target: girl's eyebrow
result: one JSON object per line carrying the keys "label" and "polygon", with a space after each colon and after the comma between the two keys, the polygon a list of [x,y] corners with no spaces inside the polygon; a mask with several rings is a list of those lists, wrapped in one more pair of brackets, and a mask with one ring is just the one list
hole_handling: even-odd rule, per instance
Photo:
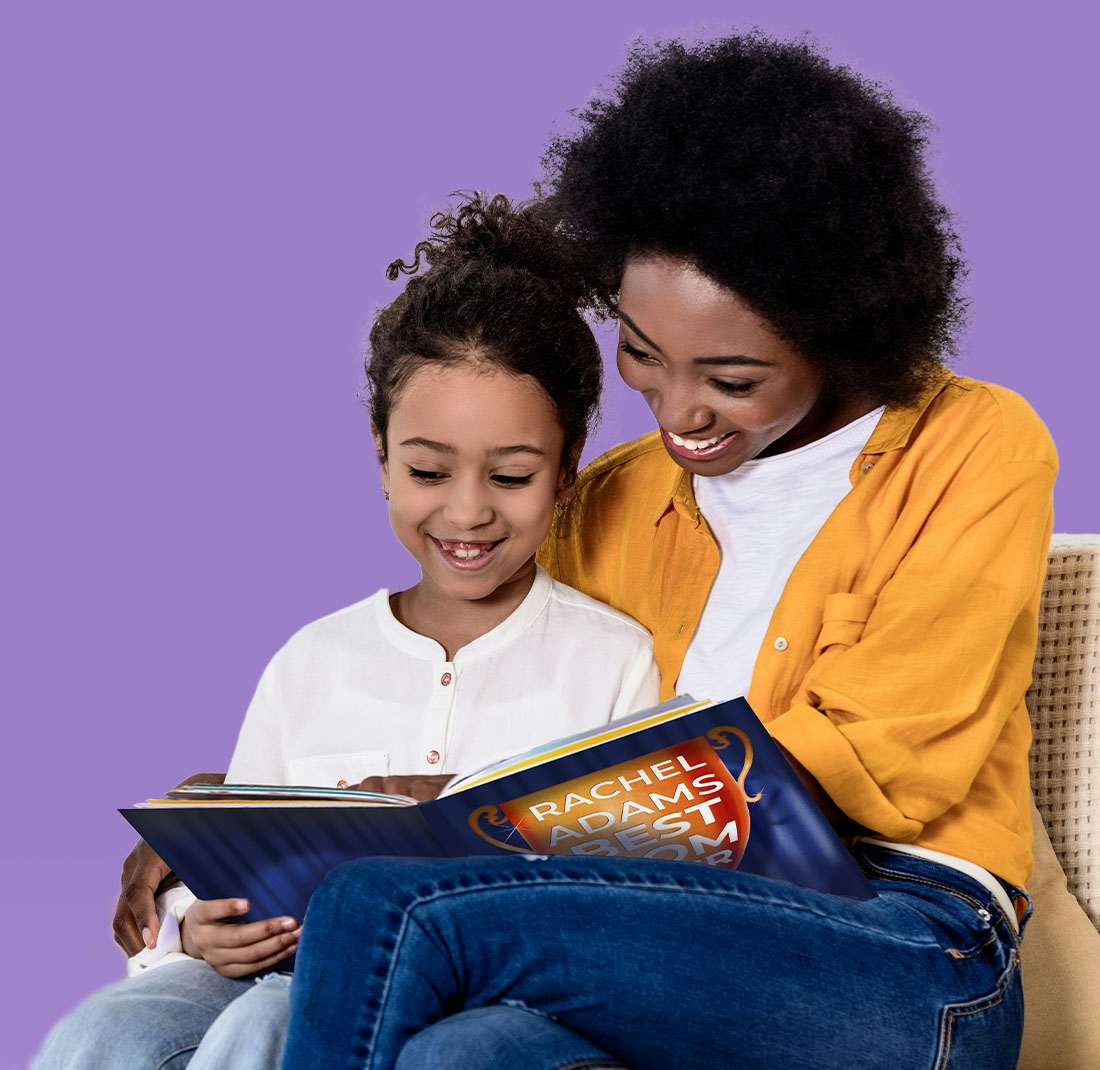
{"label": "girl's eyebrow", "polygon": [[[404,440],[399,445],[404,446],[425,448],[450,454],[454,454],[458,452],[455,446],[417,436]],[[491,456],[502,456],[520,453],[529,453],[541,457],[545,456],[545,451],[533,445],[527,444],[518,444],[507,446],[495,447],[486,452]]]}
{"label": "girl's eyebrow", "polygon": [[[693,363],[699,365],[742,365],[769,367],[773,366],[773,362],[745,355],[736,355],[732,356],[707,356],[693,358]],[[619,318],[640,338],[658,352],[664,355],[662,348],[641,331],[631,318],[619,308],[618,313]]]}

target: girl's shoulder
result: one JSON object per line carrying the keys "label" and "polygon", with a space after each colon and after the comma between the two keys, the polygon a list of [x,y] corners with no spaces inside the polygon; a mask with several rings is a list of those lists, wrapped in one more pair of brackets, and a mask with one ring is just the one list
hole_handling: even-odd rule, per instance
{"label": "girl's shoulder", "polygon": [[550,594],[547,610],[553,630],[569,637],[572,642],[586,643],[590,641],[618,641],[632,647],[651,647],[650,633],[634,618],[556,579],[550,579]]}
{"label": "girl's shoulder", "polygon": [[382,612],[388,605],[389,591],[383,587],[370,596],[326,614],[303,625],[289,637],[272,658],[268,669],[287,668],[305,663],[315,666],[320,662],[333,662],[345,657],[355,657],[372,638],[380,638],[383,630]]}

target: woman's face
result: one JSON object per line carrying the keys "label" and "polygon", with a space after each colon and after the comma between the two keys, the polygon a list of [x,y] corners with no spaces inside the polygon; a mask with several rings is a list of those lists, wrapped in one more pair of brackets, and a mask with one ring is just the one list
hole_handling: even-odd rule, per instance
{"label": "woman's face", "polygon": [[392,527],[403,545],[420,563],[424,581],[436,595],[463,600],[481,600],[533,569],[535,552],[549,530],[557,496],[563,486],[562,453],[564,436],[553,402],[534,379],[496,370],[492,366],[461,363],[446,368],[424,366],[412,375],[399,394],[389,416],[387,457],[382,472]]}
{"label": "woman's face", "polygon": [[667,453],[682,467],[697,475],[723,475],[764,452],[783,452],[814,440],[828,431],[821,373],[736,295],[683,261],[657,256],[629,259],[623,274],[619,299],[620,328],[617,361],[624,383],[642,394],[656,418]]}

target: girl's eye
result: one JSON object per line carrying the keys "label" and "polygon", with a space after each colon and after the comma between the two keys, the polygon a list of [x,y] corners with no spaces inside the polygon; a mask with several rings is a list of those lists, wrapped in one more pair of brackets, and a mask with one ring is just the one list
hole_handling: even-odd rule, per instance
{"label": "girl's eye", "polygon": [[730,381],[712,379],[711,382],[717,389],[724,393],[734,395],[741,395],[749,392],[758,385],[757,381],[730,382]]}
{"label": "girl's eye", "polygon": [[422,470],[410,467],[409,472],[412,477],[417,480],[426,483],[435,483],[446,477],[446,473],[429,470]]}
{"label": "girl's eye", "polygon": [[497,484],[503,487],[516,487],[528,485],[533,478],[533,474],[522,476],[512,476],[499,474],[492,477]]}
{"label": "girl's eye", "polygon": [[644,351],[639,349],[624,339],[620,341],[620,350],[639,363],[651,364],[656,363],[656,359]]}

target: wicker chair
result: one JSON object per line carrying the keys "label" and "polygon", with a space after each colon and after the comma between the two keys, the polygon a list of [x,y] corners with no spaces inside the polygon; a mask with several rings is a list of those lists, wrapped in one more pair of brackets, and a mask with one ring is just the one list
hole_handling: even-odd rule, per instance
{"label": "wicker chair", "polygon": [[1040,613],[1040,633],[1032,687],[1028,697],[1034,732],[1031,766],[1035,802],[1036,872],[1029,888],[1036,900],[1036,913],[1021,946],[1027,1021],[1020,1070],[1097,1070],[1100,1066],[1100,818],[1100,535],[1055,535],[1051,543],[1048,572]]}

